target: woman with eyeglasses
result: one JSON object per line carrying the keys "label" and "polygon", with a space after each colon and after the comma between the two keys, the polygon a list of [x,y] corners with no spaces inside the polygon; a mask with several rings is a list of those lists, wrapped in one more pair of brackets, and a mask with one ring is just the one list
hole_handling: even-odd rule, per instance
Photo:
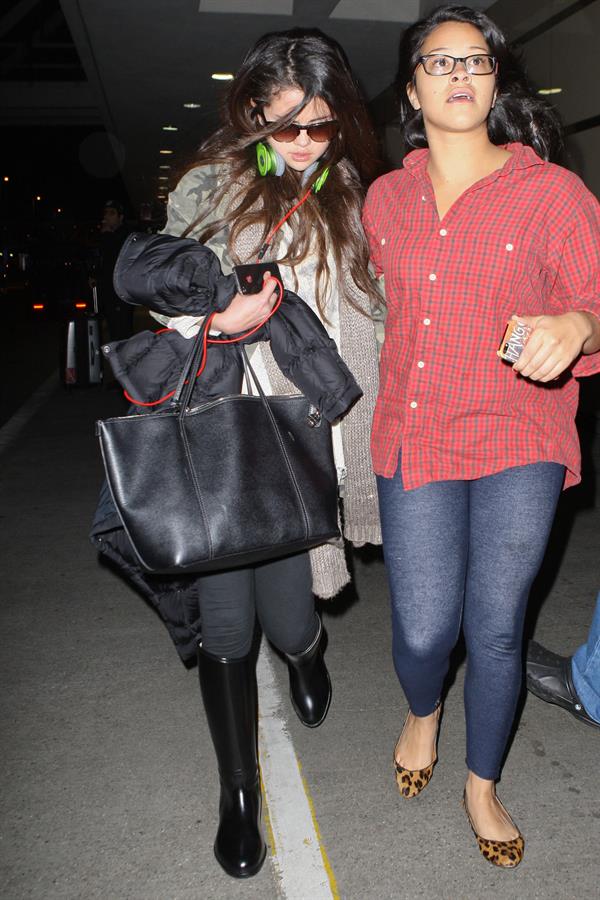
{"label": "woman with eyeglasses", "polygon": [[[378,357],[371,307],[380,297],[367,270],[369,251],[360,220],[365,187],[378,172],[377,142],[342,47],[317,30],[295,30],[265,35],[247,54],[227,93],[222,127],[201,146],[198,158],[169,196],[166,235],[195,238],[217,253],[226,274],[234,264],[277,261],[284,287],[296,292],[319,318],[361,387],[363,395],[333,429],[333,447],[344,505],[343,528],[345,538],[357,545],[381,542],[376,485],[369,453],[370,427],[378,383]],[[333,598],[350,580],[342,542],[248,567],[170,580],[134,572],[137,584],[159,609],[184,660],[198,656],[201,691],[217,758],[221,786],[220,819],[214,850],[224,871],[237,878],[256,874],[267,854],[261,827],[261,798],[257,754],[257,702],[252,649],[256,618],[267,638],[282,652],[288,664],[291,702],[302,723],[312,728],[323,723],[331,700],[331,685],[323,657],[323,628],[315,609],[313,593],[322,598]],[[269,278],[258,295],[235,294],[227,308],[215,315],[211,327],[226,336],[244,333],[265,320],[276,300],[275,280]],[[248,348],[252,363],[267,393],[284,394],[298,392],[280,371],[267,343]],[[201,319],[155,315],[159,321],[189,338],[198,333]],[[101,550],[111,542],[115,551],[115,536],[103,534]],[[316,358],[318,349],[307,341],[306,356]],[[149,290],[146,305],[155,302]],[[168,274],[162,280],[169,291]]]}
{"label": "woman with eyeglasses", "polygon": [[[522,676],[521,644],[528,592],[541,564],[560,491],[580,481],[580,456],[575,421],[579,377],[600,371],[600,220],[598,202],[575,175],[548,161],[561,144],[556,116],[531,90],[502,33],[488,17],[467,7],[445,6],[413,25],[402,36],[398,85],[406,143],[412,148],[401,169],[381,177],[370,188],[363,216],[375,268],[385,279],[387,317],[371,449],[378,483],[384,551],[392,602],[394,664],[410,708],[393,755],[400,796],[414,798],[427,786],[435,765],[444,680],[462,626],[467,651],[465,692],[467,778],[463,801],[483,856],[497,866],[515,867],[523,857],[524,839],[495,792],[514,717]],[[509,321],[513,334],[502,338]]]}

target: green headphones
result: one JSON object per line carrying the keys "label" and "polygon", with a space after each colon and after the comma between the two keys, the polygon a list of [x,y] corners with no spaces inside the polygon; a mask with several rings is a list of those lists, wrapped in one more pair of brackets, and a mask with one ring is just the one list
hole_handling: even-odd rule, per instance
{"label": "green headphones", "polygon": [[[270,145],[263,142],[257,142],[256,147],[256,162],[258,171],[261,176],[275,175],[280,177],[284,173],[286,166],[285,161],[281,155]],[[314,193],[318,193],[322,188],[330,172],[330,168],[327,165],[316,180],[312,189]],[[309,178],[318,167],[318,161],[307,168],[303,174],[303,180]]]}

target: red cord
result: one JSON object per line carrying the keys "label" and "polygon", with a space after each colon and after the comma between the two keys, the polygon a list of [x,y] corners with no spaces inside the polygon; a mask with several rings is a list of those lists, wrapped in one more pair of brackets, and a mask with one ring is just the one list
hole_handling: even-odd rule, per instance
{"label": "red cord", "polygon": [[308,198],[312,192],[313,188],[311,187],[305,194],[287,213],[277,224],[270,233],[257,254],[257,260],[260,261],[266,252],[274,235],[283,225],[287,220]]}
{"label": "red cord", "polygon": [[221,344],[233,343],[238,342],[250,336],[260,329],[278,309],[281,304],[283,297],[283,286],[281,282],[278,278],[271,276],[278,286],[279,290],[279,297],[268,316],[255,327],[243,334],[235,338],[223,339],[212,338],[207,339],[209,343]]}
{"label": "red cord", "polygon": [[[201,364],[195,377],[197,379],[204,369],[206,364],[207,354],[207,343],[218,344],[228,344],[238,342],[250,336],[260,329],[271,317],[277,310],[281,304],[283,297],[283,285],[279,279],[274,278],[279,288],[279,297],[268,316],[252,329],[237,337],[228,339],[210,338],[208,336],[212,320],[217,313],[212,313],[205,329],[203,341],[203,352]],[[170,392],[158,400],[145,402],[132,398],[130,394],[124,388],[124,396],[131,403],[137,406],[144,407],[151,407],[159,405],[174,396],[175,390]],[[164,328],[154,333],[157,335],[163,333],[172,331],[174,329]]]}
{"label": "red cord", "polygon": [[164,396],[158,400],[154,401],[146,402],[138,400],[132,397],[125,388],[123,392],[125,398],[131,403],[137,406],[144,407],[150,407],[158,405],[164,402],[169,399],[175,394],[175,390],[172,391]]}
{"label": "red cord", "polygon": [[[146,402],[137,400],[132,397],[124,388],[124,395],[128,401],[137,406],[148,407],[159,405],[174,396],[176,390],[173,390],[159,400]],[[204,333],[203,342],[203,353],[200,367],[195,377],[197,378],[202,372],[205,366],[207,357],[207,341],[208,333],[212,319],[216,313],[212,313],[210,317],[208,325]],[[162,329],[154,333],[158,334],[173,330],[171,329]],[[186,380],[185,384],[189,383]]]}

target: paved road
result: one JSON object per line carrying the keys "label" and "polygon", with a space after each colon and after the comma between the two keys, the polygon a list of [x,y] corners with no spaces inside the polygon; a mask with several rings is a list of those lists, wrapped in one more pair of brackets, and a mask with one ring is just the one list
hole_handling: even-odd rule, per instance
{"label": "paved road", "polygon": [[[257,878],[239,884],[221,873],[211,854],[218,798],[213,756],[199,700],[195,671],[182,668],[156,615],[110,570],[99,564],[85,538],[102,473],[92,428],[94,419],[121,412],[119,396],[101,389],[67,392],[55,388],[2,453],[0,464],[2,668],[2,896],[10,900],[118,900],[177,900],[281,897],[281,845]],[[276,656],[269,657],[282,730],[302,768],[330,870],[322,895],[354,900],[474,900],[479,898],[561,900],[598,897],[600,829],[599,734],[532,697],[526,700],[499,791],[526,836],[526,859],[515,872],[498,872],[480,858],[460,806],[464,770],[463,667],[459,651],[443,717],[437,772],[421,798],[406,803],[396,794],[391,767],[392,750],[407,708],[392,669],[385,575],[378,552],[355,553],[356,587],[325,608],[334,696],[329,718],[316,732],[301,727],[287,701],[284,666]],[[584,639],[600,582],[598,478],[600,471],[599,437],[591,434],[586,440],[587,484],[565,494],[544,569],[534,593],[527,631],[556,651],[569,653]],[[268,787],[279,803],[296,803],[290,770]]]}

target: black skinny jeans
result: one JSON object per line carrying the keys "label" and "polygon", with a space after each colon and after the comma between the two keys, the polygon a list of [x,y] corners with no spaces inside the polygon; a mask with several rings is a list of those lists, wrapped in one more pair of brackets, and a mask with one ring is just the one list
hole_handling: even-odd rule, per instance
{"label": "black skinny jeans", "polygon": [[246,656],[251,649],[256,615],[266,637],[282,652],[293,654],[305,650],[315,637],[317,627],[312,590],[312,576],[308,552],[298,554],[244,568],[205,574],[199,577],[197,584],[202,634],[202,646],[205,651],[220,658],[237,659]]}

